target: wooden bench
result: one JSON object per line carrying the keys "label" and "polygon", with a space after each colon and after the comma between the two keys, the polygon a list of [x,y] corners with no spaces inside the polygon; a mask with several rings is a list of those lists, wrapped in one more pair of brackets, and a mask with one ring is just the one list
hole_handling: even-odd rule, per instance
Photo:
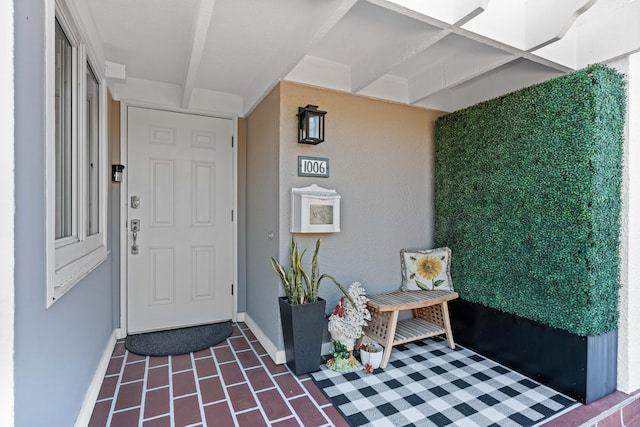
{"label": "wooden bench", "polygon": [[[447,302],[454,299],[458,298],[458,293],[453,291],[437,290],[426,291],[418,290],[414,291],[398,291],[389,293],[368,295],[369,300],[367,305],[371,315],[371,321],[363,329],[366,337],[384,346],[384,353],[380,367],[385,368],[388,363],[393,346],[438,335],[445,334],[450,348],[455,349],[450,322]],[[401,310],[413,310],[413,318],[398,320],[399,314]]]}

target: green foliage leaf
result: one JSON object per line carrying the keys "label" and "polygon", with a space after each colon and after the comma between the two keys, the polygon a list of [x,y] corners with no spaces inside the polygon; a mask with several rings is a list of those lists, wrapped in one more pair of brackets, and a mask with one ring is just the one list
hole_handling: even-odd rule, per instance
{"label": "green foliage leaf", "polygon": [[417,280],[415,280],[416,285],[421,289],[424,290],[430,290],[425,284]]}
{"label": "green foliage leaf", "polygon": [[287,270],[276,260],[272,256],[271,261],[272,267],[280,279],[290,304],[304,304],[318,301],[318,293],[320,284],[324,278],[331,280],[343,293],[350,302],[355,306],[354,302],[346,288],[334,278],[326,273],[321,275],[319,268],[318,255],[320,247],[320,239],[317,239],[310,266],[311,276],[305,271],[302,262],[306,249],[301,252],[300,251],[292,236],[290,243],[290,268]]}
{"label": "green foliage leaf", "polygon": [[582,335],[597,335],[616,328],[619,279],[618,260],[620,200],[623,136],[626,99],[623,75],[603,65],[595,65],[569,75],[558,78],[440,117],[436,123],[435,188],[435,245],[451,247],[453,253],[451,271],[453,280],[462,298]]}
{"label": "green foliage leaf", "polygon": [[348,359],[351,355],[348,350],[345,344],[344,344],[339,341],[335,340],[331,340],[331,341],[333,345],[333,350],[329,353],[336,358]]}

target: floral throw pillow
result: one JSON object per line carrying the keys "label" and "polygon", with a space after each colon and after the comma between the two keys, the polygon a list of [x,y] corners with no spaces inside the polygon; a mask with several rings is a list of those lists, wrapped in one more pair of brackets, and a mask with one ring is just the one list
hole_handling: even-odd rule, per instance
{"label": "floral throw pillow", "polygon": [[403,280],[402,281],[402,290],[447,290],[454,291],[453,284],[450,274],[450,268],[451,250],[447,247],[428,250],[412,250],[402,249],[400,253]]}

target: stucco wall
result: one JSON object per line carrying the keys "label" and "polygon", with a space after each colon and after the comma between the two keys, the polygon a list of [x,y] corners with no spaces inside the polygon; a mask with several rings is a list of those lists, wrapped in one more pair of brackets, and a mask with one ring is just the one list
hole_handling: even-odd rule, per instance
{"label": "stucco wall", "polygon": [[[359,280],[369,292],[399,289],[401,280],[399,252],[401,248],[429,248],[433,242],[433,209],[434,122],[438,114],[428,110],[291,83],[284,81],[281,85],[280,194],[280,254],[285,257],[288,253],[290,210],[290,188],[306,186],[315,183],[326,188],[335,189],[341,196],[341,232],[333,234],[295,235],[298,242],[311,249],[317,237],[321,237],[323,242],[320,254],[321,272],[327,272],[345,284]],[[326,142],[315,146],[297,144],[297,107],[313,103],[328,112],[326,116]],[[297,177],[297,159],[298,155],[325,157],[330,160],[330,178]],[[341,294],[335,286],[327,282],[322,285],[320,293],[329,299],[328,305],[332,308]]]}
{"label": "stucco wall", "polygon": [[[434,124],[437,112],[283,81],[248,118],[247,207],[247,276],[247,313],[252,319],[264,321],[259,324],[268,338],[282,350],[277,300],[282,291],[277,277],[270,268],[269,257],[274,256],[284,262],[288,259],[290,208],[290,188],[314,184],[336,190],[341,196],[341,232],[332,234],[295,234],[296,241],[311,252],[316,238],[321,236],[320,269],[347,285],[354,281],[360,281],[368,292],[399,289],[401,281],[399,252],[401,248],[430,248],[433,242],[433,196]],[[315,146],[297,144],[297,108],[308,104],[317,105],[328,112],[326,119],[326,142]],[[330,178],[297,177],[297,155],[303,155],[330,158]],[[323,282],[319,294],[327,300],[327,311],[331,310],[340,297],[339,290],[329,282]],[[274,239],[269,241],[268,232],[274,232]],[[310,252],[303,261],[308,265]],[[260,200],[253,200],[260,193]]]}
{"label": "stucco wall", "polygon": [[46,292],[45,259],[46,238],[45,233],[45,114],[44,13],[45,3],[41,0],[15,0],[15,12],[15,197],[15,367],[15,426],[72,426],[77,415],[111,332],[113,323],[112,309],[111,262],[110,257],[52,306],[45,310]]}
{"label": "stucco wall", "polygon": [[[280,328],[277,305],[278,285],[273,279],[274,274],[270,268],[269,257],[278,257],[278,218],[280,214],[278,202],[279,186],[278,172],[279,164],[278,155],[279,147],[279,91],[275,88],[263,101],[246,120],[246,263],[246,313],[272,343],[274,348],[267,349],[274,352],[275,347],[281,346]],[[273,238],[268,237],[273,233]]]}

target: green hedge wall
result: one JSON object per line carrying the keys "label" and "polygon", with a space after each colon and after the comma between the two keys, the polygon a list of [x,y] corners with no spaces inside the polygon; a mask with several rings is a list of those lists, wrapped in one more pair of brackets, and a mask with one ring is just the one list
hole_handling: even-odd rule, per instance
{"label": "green hedge wall", "polygon": [[440,117],[436,124],[435,204],[435,241],[438,246],[449,246],[452,250],[452,273],[454,284],[463,299],[544,323],[583,336],[605,333],[617,327],[619,275],[619,224],[625,94],[623,75],[602,65],[595,66]]}

